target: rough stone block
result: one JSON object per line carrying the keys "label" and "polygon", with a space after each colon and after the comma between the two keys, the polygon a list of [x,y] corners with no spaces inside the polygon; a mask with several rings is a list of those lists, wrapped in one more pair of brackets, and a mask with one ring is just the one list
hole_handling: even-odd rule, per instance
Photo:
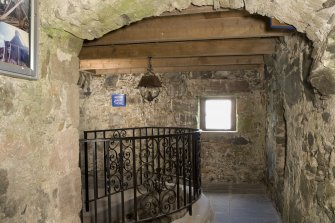
{"label": "rough stone block", "polygon": [[7,170],[3,169],[0,169],[0,180],[1,178],[0,185],[0,196],[4,194],[6,194],[7,190],[7,189],[9,185]]}
{"label": "rough stone block", "polygon": [[74,126],[76,128],[78,128],[79,124],[79,88],[75,85],[72,85],[68,86],[66,98],[67,106],[67,111],[69,115],[69,120],[70,124]]}
{"label": "rough stone block", "polygon": [[117,84],[119,77],[118,75],[108,75],[105,80],[105,83],[104,84],[106,88],[115,88]]}
{"label": "rough stone block", "polygon": [[314,144],[314,137],[312,133],[308,133],[308,134],[307,138],[309,146],[313,146]]}
{"label": "rough stone block", "polygon": [[77,84],[79,76],[79,72],[77,71],[77,67],[79,67],[79,59],[73,55],[67,52],[64,52],[58,49],[58,54],[56,53],[51,53],[50,56],[50,60],[49,64],[50,68],[54,71],[50,76],[51,79],[58,80],[69,83],[70,84]]}
{"label": "rough stone block", "polygon": [[7,115],[15,113],[16,108],[15,107],[14,105],[15,91],[13,84],[9,82],[5,82],[0,80],[0,114]]}
{"label": "rough stone block", "polygon": [[173,96],[171,97],[185,96],[187,91],[187,88],[184,82],[173,82],[168,88],[168,95]]}
{"label": "rough stone block", "polygon": [[213,74],[213,72],[191,72],[190,75],[190,79],[208,79],[212,78]]}
{"label": "rough stone block", "polygon": [[243,137],[237,137],[233,139],[232,139],[231,143],[237,145],[241,146],[242,145],[246,145],[250,143],[251,142],[247,139]]}
{"label": "rough stone block", "polygon": [[314,70],[311,75],[309,79],[311,83],[321,94],[326,95],[330,95],[335,94],[335,79],[334,70],[330,68],[325,67],[323,68],[319,68],[318,70]]}
{"label": "rough stone block", "polygon": [[73,212],[79,214],[82,205],[81,204],[81,178],[80,169],[78,168],[76,169],[75,169],[65,176],[59,181],[58,188],[58,206],[60,210],[61,218],[64,219],[73,216]]}
{"label": "rough stone block", "polygon": [[331,114],[327,112],[323,112],[325,113],[322,113],[322,119],[327,123],[329,123],[330,122]]}

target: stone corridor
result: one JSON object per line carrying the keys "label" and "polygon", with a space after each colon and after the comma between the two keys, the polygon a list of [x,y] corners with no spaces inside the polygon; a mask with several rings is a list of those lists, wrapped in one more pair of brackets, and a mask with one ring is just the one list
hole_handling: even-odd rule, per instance
{"label": "stone corridor", "polygon": [[[29,45],[30,66],[0,61],[0,223],[79,223],[82,206],[82,170],[79,165],[79,139],[83,138],[83,131],[88,130],[150,126],[199,128],[202,117],[199,101],[207,97],[231,97],[236,101],[235,121],[237,128],[232,131],[208,131],[202,133],[201,176],[205,191],[213,185],[251,185],[264,184],[268,193],[265,197],[263,189],[242,193],[237,187],[221,191],[218,197],[214,189],[207,192],[215,207],[222,205],[222,209],[217,209],[217,222],[225,218],[236,223],[247,218],[257,222],[280,222],[273,206],[275,206],[283,223],[335,223],[335,0],[84,0],[79,1],[67,0],[1,0],[0,5],[1,25],[6,22],[15,28],[26,27],[25,36],[29,38],[37,36],[35,49],[32,38]],[[138,88],[139,81],[147,71],[149,57],[153,62],[153,72],[162,83],[157,102],[149,103],[145,102]],[[126,107],[113,107],[111,101],[114,94],[126,95]],[[0,28],[0,43],[2,47],[11,39],[4,39],[2,32],[8,33]],[[255,213],[256,209],[244,209],[246,203],[265,211]],[[32,71],[32,75],[22,74],[22,70]],[[276,20],[281,26],[272,25]],[[20,13],[29,8],[29,13]]]}

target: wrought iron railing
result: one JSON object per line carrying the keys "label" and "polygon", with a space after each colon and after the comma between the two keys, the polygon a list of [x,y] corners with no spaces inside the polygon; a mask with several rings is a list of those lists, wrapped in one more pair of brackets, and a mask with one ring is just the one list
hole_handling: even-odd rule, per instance
{"label": "wrought iron railing", "polygon": [[105,222],[149,222],[155,219],[166,217],[173,213],[187,211],[192,215],[192,204],[201,196],[200,159],[200,133],[198,129],[163,127],[144,127],[140,128],[134,128],[88,131],[84,131],[84,139],[80,140],[81,152],[81,166],[84,185],[83,189],[84,205],[82,213],[82,222],[92,222],[96,223]]}

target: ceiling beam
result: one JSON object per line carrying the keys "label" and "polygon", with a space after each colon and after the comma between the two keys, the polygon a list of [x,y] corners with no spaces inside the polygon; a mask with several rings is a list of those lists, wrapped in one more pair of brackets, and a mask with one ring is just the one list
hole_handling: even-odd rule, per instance
{"label": "ceiling beam", "polygon": [[[264,67],[263,63],[258,65],[231,65],[209,66],[194,66],[172,67],[160,67],[154,68],[154,72],[159,73],[177,72],[206,71],[222,71],[243,70],[260,70]],[[122,69],[110,69],[96,70],[96,74],[99,75],[110,74],[131,73],[142,73],[146,72],[146,68],[126,68]]]}
{"label": "ceiling beam", "polygon": [[117,44],[147,43],[154,42],[185,41],[217,39],[243,38],[262,37],[275,37],[287,35],[290,31],[276,29],[272,30],[268,29],[269,22],[269,18],[256,15],[251,15],[244,12],[234,12],[221,12],[200,14],[169,17],[157,17],[144,20],[138,22],[109,33],[98,39],[85,42],[83,46],[93,46]]}
{"label": "ceiling beam", "polygon": [[275,50],[275,40],[270,38],[251,38],[247,39],[239,39],[217,40],[199,41],[177,42],[155,43],[138,44],[118,45],[101,46],[83,47],[79,55],[80,60],[89,59],[133,58],[158,57],[183,57],[206,56],[221,56],[244,55],[249,55],[272,54]]}
{"label": "ceiling beam", "polygon": [[[253,55],[249,56],[228,56],[206,57],[196,57],[174,58],[152,58],[151,63],[153,68],[162,67],[172,67],[195,66],[202,66],[225,65],[233,65],[256,64],[262,64],[264,63],[262,55]],[[134,59],[96,59],[80,60],[80,70],[84,70],[117,69],[125,69],[142,68],[146,68],[148,64],[148,58],[136,58]]]}

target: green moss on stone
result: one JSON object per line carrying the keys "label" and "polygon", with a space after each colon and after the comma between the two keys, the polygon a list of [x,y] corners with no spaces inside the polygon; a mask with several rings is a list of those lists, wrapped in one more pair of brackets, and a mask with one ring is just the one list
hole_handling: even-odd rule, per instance
{"label": "green moss on stone", "polygon": [[69,33],[64,31],[65,30],[61,30],[53,28],[41,28],[41,32],[43,32],[49,36],[50,38],[67,39],[71,37],[72,35],[73,37],[73,35]]}
{"label": "green moss on stone", "polygon": [[[50,42],[50,40],[58,44],[49,44],[48,49],[50,51],[57,51],[55,50],[60,49],[63,51],[67,53],[73,54],[78,54],[80,51],[82,47],[83,40],[69,33],[62,30],[56,29],[47,28],[41,30],[42,34],[42,39],[44,33],[44,38],[49,38],[49,40],[45,40],[45,42]],[[42,51],[42,55],[41,58],[45,58],[43,54],[43,53],[47,53],[47,51]]]}

